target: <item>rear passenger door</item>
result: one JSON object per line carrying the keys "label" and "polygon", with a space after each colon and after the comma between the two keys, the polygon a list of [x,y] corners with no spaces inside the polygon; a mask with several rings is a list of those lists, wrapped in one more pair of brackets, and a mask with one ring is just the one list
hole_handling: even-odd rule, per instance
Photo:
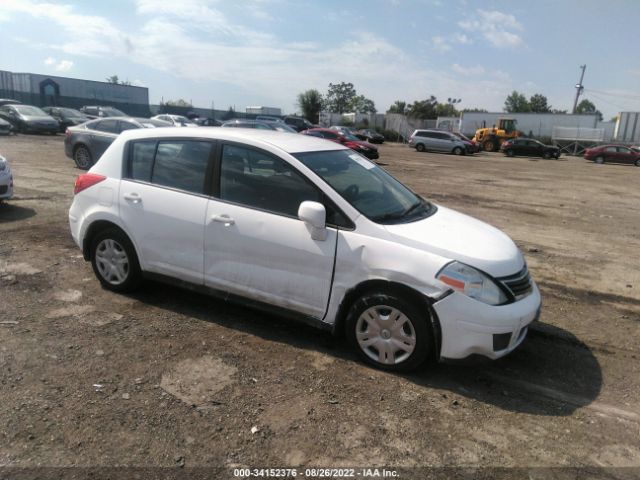
{"label": "rear passenger door", "polygon": [[120,185],[119,198],[120,216],[137,249],[143,270],[169,276],[201,285],[203,281],[204,237],[204,226],[209,192],[206,186],[210,185],[211,165],[215,144],[208,140],[183,139],[137,140],[129,142],[126,170]]}
{"label": "rear passenger door", "polygon": [[[337,237],[337,228],[329,226],[326,240],[313,240],[306,226],[297,216],[300,203],[306,200],[323,202],[323,193],[283,159],[264,151],[241,145],[223,144],[221,153],[219,183],[215,188],[217,197],[210,200],[207,208],[205,234],[205,285],[215,289],[222,290],[321,319],[325,313],[329,298]],[[333,215],[328,208],[328,225]]]}

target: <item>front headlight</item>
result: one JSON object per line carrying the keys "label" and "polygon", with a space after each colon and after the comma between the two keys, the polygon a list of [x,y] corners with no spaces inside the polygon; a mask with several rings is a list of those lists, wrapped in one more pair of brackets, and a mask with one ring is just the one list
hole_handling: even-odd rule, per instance
{"label": "front headlight", "polygon": [[0,171],[5,171],[7,167],[7,163],[5,158],[1,156],[0,157]]}
{"label": "front headlight", "polygon": [[490,305],[499,305],[508,301],[506,294],[486,275],[474,268],[469,266],[455,261],[445,266],[437,275],[436,278],[450,287],[457,292],[462,293],[474,299]]}

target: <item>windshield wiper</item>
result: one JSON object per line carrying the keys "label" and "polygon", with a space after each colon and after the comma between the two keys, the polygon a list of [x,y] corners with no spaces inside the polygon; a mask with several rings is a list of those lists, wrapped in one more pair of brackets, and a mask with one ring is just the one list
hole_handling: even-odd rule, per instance
{"label": "windshield wiper", "polygon": [[402,215],[403,217],[408,215],[419,207],[424,205],[423,201],[421,201],[419,200],[418,202],[414,204],[404,211]]}
{"label": "windshield wiper", "polygon": [[382,223],[389,220],[398,220],[403,218],[407,216],[413,212],[417,209],[425,204],[422,200],[417,202],[406,209],[402,211],[398,212],[394,212],[385,214],[372,218],[372,220],[378,223]]}

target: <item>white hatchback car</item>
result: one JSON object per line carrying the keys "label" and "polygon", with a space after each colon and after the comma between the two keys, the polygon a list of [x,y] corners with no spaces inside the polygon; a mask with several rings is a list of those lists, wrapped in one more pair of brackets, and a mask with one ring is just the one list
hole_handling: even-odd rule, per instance
{"label": "white hatchback car", "polygon": [[13,176],[10,167],[8,163],[4,157],[0,155],[0,202],[12,198],[13,194]]}
{"label": "white hatchback car", "polygon": [[201,129],[196,131],[184,129],[129,130],[121,134],[92,168],[76,180],[74,200],[69,213],[71,233],[105,289],[128,292],[144,277],[165,281],[291,316],[334,332],[344,331],[361,357],[381,369],[412,370],[429,358],[460,359],[476,353],[495,359],[509,353],[524,340],[528,325],[539,316],[541,301],[538,288],[530,277],[522,254],[506,234],[480,221],[423,199],[369,160],[342,145],[307,136],[255,129]]}

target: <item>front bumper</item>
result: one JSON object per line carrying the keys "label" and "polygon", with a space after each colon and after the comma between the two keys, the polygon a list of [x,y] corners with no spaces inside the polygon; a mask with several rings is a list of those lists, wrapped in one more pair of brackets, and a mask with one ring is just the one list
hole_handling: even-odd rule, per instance
{"label": "front bumper", "polygon": [[30,122],[26,122],[24,125],[25,132],[42,133],[58,133],[60,129],[59,124],[42,124]]}
{"label": "front bumper", "polygon": [[496,359],[508,354],[520,345],[526,336],[529,325],[540,317],[541,297],[537,286],[533,283],[532,292],[526,297],[514,303],[500,306],[493,306],[481,303],[463,294],[455,292],[432,305],[440,322],[442,341],[440,355],[442,359],[463,359],[475,353],[492,359]]}
{"label": "front bumper", "polygon": [[0,172],[0,200],[7,200],[13,197],[13,178],[10,170],[6,174],[7,170]]}

